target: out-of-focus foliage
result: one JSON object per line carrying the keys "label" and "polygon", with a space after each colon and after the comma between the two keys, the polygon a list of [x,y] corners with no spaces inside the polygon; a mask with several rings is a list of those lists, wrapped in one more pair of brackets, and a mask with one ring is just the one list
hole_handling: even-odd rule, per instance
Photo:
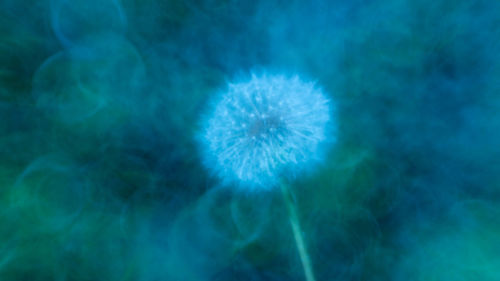
{"label": "out-of-focus foliage", "polygon": [[317,280],[374,280],[471,281],[500,279],[500,115],[500,2],[495,0],[422,0],[287,1],[39,0],[1,0],[0,13],[0,280],[169,280],[176,281],[277,280],[305,280],[280,194],[272,191],[248,194],[223,186],[203,168],[196,140],[207,102],[230,81],[238,81],[253,71],[298,75],[317,82],[335,104],[336,144],[329,150],[327,160],[312,173],[291,183]]}

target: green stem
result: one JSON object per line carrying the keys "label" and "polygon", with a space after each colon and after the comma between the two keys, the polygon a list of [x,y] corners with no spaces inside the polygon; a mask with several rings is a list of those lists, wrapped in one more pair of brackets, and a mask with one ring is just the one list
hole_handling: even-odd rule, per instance
{"label": "green stem", "polygon": [[288,210],[290,223],[291,224],[294,237],[306,279],[308,281],[315,281],[310,259],[308,255],[301,228],[299,222],[297,210],[295,204],[293,203],[290,191],[286,183],[281,182],[280,187],[281,185],[282,194]]}

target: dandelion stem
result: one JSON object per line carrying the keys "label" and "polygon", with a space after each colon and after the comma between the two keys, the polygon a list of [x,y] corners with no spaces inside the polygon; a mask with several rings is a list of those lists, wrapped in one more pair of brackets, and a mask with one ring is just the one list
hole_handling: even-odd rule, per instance
{"label": "dandelion stem", "polygon": [[295,205],[292,199],[290,191],[288,185],[282,181],[280,185],[281,187],[283,197],[288,210],[290,223],[291,225],[294,237],[306,279],[308,281],[315,281],[315,280],[310,259],[308,255],[307,250],[302,233],[299,221],[297,210]]}

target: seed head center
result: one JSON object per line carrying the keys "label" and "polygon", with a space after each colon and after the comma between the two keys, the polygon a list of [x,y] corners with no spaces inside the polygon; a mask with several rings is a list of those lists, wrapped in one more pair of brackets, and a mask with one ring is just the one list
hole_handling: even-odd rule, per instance
{"label": "seed head center", "polygon": [[254,138],[260,139],[261,138],[265,138],[273,135],[279,130],[283,127],[282,121],[276,116],[261,116],[254,119],[249,125],[247,133],[248,133],[249,137]]}

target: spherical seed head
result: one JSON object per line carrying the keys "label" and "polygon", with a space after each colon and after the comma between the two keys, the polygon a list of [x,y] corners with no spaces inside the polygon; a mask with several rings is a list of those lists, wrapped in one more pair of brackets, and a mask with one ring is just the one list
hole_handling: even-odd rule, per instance
{"label": "spherical seed head", "polygon": [[280,180],[294,176],[322,159],[322,145],[325,141],[330,128],[331,103],[314,83],[301,81],[297,76],[290,78],[283,76],[254,76],[248,81],[228,85],[227,91],[216,97],[215,104],[205,121],[201,145],[206,166],[217,174],[227,183],[236,183],[240,186],[252,189],[267,189],[276,186]]}

